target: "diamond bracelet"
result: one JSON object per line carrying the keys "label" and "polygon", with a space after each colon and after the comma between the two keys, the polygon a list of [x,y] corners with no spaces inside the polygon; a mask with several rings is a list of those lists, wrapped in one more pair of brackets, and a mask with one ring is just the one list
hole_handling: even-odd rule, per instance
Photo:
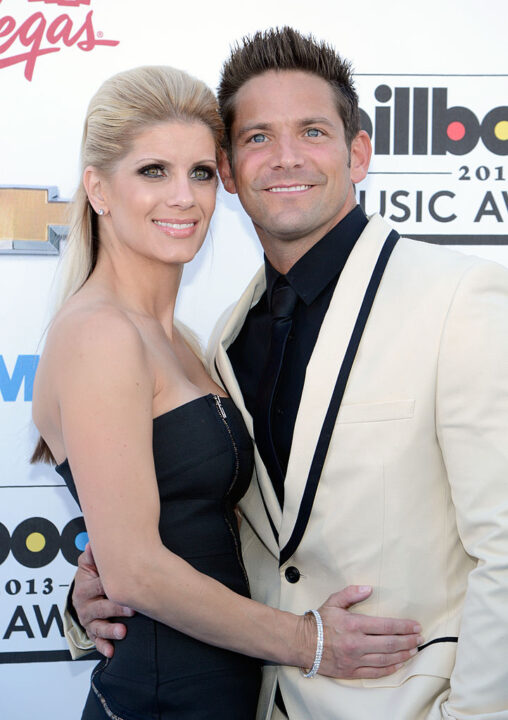
{"label": "diamond bracelet", "polygon": [[304,615],[313,614],[316,622],[317,630],[317,641],[316,652],[314,662],[310,670],[307,672],[301,669],[302,674],[304,678],[313,678],[318,672],[322,657],[324,644],[324,640],[323,623],[320,614],[317,610],[308,610]]}

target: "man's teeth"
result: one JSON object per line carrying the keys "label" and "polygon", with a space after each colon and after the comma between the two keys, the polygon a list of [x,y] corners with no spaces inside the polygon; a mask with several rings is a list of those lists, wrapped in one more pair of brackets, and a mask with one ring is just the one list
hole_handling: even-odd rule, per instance
{"label": "man's teeth", "polygon": [[269,188],[269,192],[293,192],[305,190],[310,188],[312,186],[308,185],[296,185],[298,186],[282,187],[275,187]]}
{"label": "man's teeth", "polygon": [[180,224],[154,220],[153,222],[157,225],[161,226],[162,227],[167,227],[175,229],[185,229],[193,227],[195,223],[191,222],[192,223],[188,223]]}

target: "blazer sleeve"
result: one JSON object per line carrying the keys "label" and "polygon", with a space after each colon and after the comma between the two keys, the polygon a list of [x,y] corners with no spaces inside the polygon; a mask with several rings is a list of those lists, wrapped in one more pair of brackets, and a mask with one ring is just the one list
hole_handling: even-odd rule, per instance
{"label": "blazer sleeve", "polygon": [[72,593],[74,588],[74,581],[70,587],[63,616],[63,624],[64,632],[72,659],[77,659],[86,655],[95,649],[95,645],[88,637],[85,630],[73,616],[70,609]]}
{"label": "blazer sleeve", "polygon": [[508,270],[493,263],[478,261],[466,271],[458,285],[443,328],[438,365],[436,409],[436,426],[450,485],[461,540],[467,553],[477,561],[469,576],[449,697],[442,705],[442,717],[448,720],[508,720]]}

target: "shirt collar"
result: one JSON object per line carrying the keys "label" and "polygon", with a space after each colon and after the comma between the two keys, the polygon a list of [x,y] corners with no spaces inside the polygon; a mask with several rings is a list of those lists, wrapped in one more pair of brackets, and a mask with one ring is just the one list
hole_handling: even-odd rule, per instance
{"label": "shirt collar", "polygon": [[[318,242],[305,253],[293,266],[285,276],[288,282],[306,305],[310,305],[333,279],[340,275],[357,240],[369,221],[361,208],[358,204]],[[276,282],[281,275],[270,263],[265,255],[265,269],[268,301],[269,307],[273,290]]]}

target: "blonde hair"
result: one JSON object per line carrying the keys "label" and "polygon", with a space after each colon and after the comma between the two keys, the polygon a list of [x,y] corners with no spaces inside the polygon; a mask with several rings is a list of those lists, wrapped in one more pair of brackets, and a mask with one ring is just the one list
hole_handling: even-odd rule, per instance
{"label": "blonde hair", "polygon": [[[216,99],[211,90],[201,81],[180,70],[164,66],[145,66],[119,73],[105,81],[90,101],[85,122],[81,147],[81,172],[90,165],[105,173],[112,172],[117,162],[127,154],[137,136],[151,125],[169,121],[201,122],[211,129],[218,152],[222,140],[223,128],[217,109]],[[82,286],[95,267],[98,251],[97,215],[91,206],[81,181],[73,201],[66,249],[62,258],[61,280],[57,301],[57,309]]]}
{"label": "blonde hair", "polygon": [[[223,125],[217,109],[216,97],[206,84],[183,71],[168,66],[143,66],[116,74],[104,82],[90,101],[85,120],[80,155],[81,177],[86,166],[92,166],[106,174],[113,172],[116,164],[128,153],[139,134],[151,126],[168,121],[200,122],[210,128],[214,138],[217,155],[221,146],[223,135]],[[71,206],[67,241],[61,265],[55,312],[83,285],[95,268],[99,246],[98,224],[97,215],[90,203],[81,179]],[[30,462],[55,462],[44,440],[40,438]],[[188,343],[195,349],[190,332],[178,325]]]}

